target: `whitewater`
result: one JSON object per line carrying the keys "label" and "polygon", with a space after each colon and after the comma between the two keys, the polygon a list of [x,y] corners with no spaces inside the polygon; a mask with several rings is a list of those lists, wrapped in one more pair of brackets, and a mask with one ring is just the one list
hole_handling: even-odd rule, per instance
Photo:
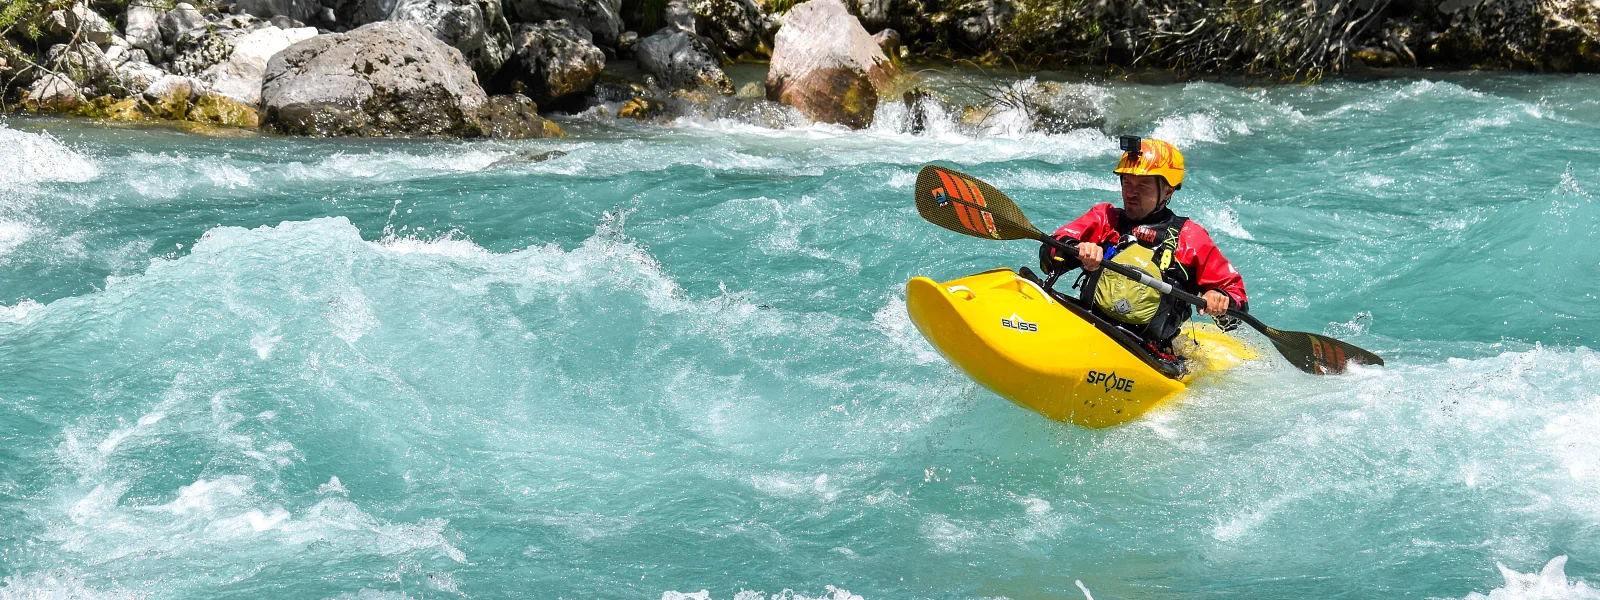
{"label": "whitewater", "polygon": [[[865,132],[703,115],[646,125],[591,112],[556,118],[572,138],[513,142],[205,137],[17,115],[0,122],[0,599],[27,598],[830,598],[1600,598],[1600,284],[1600,77],[1474,75],[1297,86],[1079,84],[1107,116],[1108,127],[1045,135],[1006,115],[977,131],[945,115],[920,136],[908,133],[904,106],[886,104]],[[1036,244],[967,239],[921,221],[910,201],[917,169],[930,161],[957,167],[1004,190],[1047,229],[1115,198],[1116,132],[1167,139],[1184,150],[1190,174],[1173,207],[1201,222],[1245,276],[1253,313],[1273,327],[1328,333],[1383,355],[1388,366],[1314,378],[1273,357],[1200,380],[1166,409],[1119,429],[1089,430],[1049,421],[979,388],[942,360],[908,321],[904,282],[1035,263]]]}

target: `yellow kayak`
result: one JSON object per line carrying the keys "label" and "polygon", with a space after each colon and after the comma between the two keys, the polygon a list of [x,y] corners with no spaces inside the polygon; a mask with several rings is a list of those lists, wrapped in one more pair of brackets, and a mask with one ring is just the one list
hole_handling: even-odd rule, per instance
{"label": "yellow kayak", "polygon": [[1175,345],[1188,366],[1181,373],[1145,355],[1130,338],[1075,305],[1059,303],[1034,282],[1009,269],[997,269],[941,283],[920,276],[907,283],[907,306],[911,319],[929,342],[950,362],[980,384],[999,395],[1054,420],[1095,428],[1119,425],[1140,417],[1178,394],[1199,372],[1224,370],[1258,357],[1255,349],[1208,324],[1186,323]]}

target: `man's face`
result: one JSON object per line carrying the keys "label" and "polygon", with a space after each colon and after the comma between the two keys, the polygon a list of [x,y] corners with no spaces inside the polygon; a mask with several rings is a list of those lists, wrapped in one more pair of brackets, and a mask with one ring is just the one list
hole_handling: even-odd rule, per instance
{"label": "man's face", "polygon": [[1152,213],[1165,197],[1170,195],[1169,189],[1159,184],[1156,176],[1144,176],[1120,174],[1124,213],[1130,218],[1136,220],[1141,219]]}

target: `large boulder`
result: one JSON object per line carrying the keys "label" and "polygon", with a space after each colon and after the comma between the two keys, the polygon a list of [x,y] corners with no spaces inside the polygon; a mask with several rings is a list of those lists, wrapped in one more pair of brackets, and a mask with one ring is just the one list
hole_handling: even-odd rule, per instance
{"label": "large boulder", "polygon": [[480,119],[483,129],[482,135],[493,138],[504,139],[518,139],[552,137],[564,137],[565,133],[555,124],[539,116],[537,103],[521,94],[491,96],[480,111]]}
{"label": "large boulder", "polygon": [[675,27],[667,27],[640,41],[634,47],[635,58],[641,70],[655,77],[658,83],[667,88],[688,89],[710,87],[724,94],[734,94],[734,88],[709,47],[701,38]]}
{"label": "large boulder", "polygon": [[388,19],[397,4],[397,0],[328,0],[336,20],[339,25],[353,28]]}
{"label": "large boulder", "polygon": [[83,3],[79,2],[73,5],[70,9],[53,11],[46,15],[44,22],[45,32],[54,39],[69,41],[75,38],[101,45],[109,44],[116,31],[110,23]]}
{"label": "large boulder", "polygon": [[509,7],[518,22],[535,23],[550,20],[564,19],[589,31],[600,45],[614,48],[625,29],[620,15],[622,0],[511,0]]}
{"label": "large boulder", "polygon": [[316,29],[311,27],[283,29],[273,26],[267,26],[244,34],[232,40],[231,51],[226,59],[202,71],[199,77],[210,84],[212,90],[246,105],[253,106],[260,104],[262,86],[268,61],[275,55],[298,42],[313,38],[317,35]]}
{"label": "large boulder", "polygon": [[709,40],[714,45],[729,56],[735,56],[755,49],[763,40],[765,16],[754,0],[693,0],[688,6],[694,11],[696,24],[695,32]]}
{"label": "large boulder", "polygon": [[171,9],[162,14],[157,23],[158,29],[163,42],[169,46],[177,43],[192,32],[204,29],[209,25],[202,13],[189,3],[179,2]]}
{"label": "large boulder", "polygon": [[118,66],[116,72],[119,83],[123,89],[124,93],[130,96],[138,96],[142,94],[154,83],[168,74],[159,68],[146,62],[141,61],[129,60]]}
{"label": "large boulder", "polygon": [[594,44],[588,31],[565,20],[555,20],[534,25],[522,23],[513,39],[513,58],[501,72],[498,87],[512,87],[519,82],[526,93],[539,104],[548,107],[553,105],[566,104],[594,89],[596,79],[605,66],[605,54]]}
{"label": "large boulder", "polygon": [[870,125],[878,100],[879,90],[886,88],[898,71],[871,36],[840,0],[812,0],[797,6],[785,15],[783,27],[778,32],[766,82],[768,99],[793,106],[813,121],[842,124],[852,128],[863,128]]}
{"label": "large boulder", "polygon": [[389,19],[412,21],[429,30],[439,39],[459,50],[482,80],[487,79],[500,70],[510,54],[510,27],[503,13],[501,0],[397,0]]}
{"label": "large boulder", "polygon": [[160,62],[166,58],[166,47],[159,26],[163,13],[158,9],[142,4],[130,3],[124,15],[125,27],[125,39],[136,49],[144,50],[149,61]]}
{"label": "large boulder", "polygon": [[384,21],[363,26],[347,33],[322,35],[295,44],[273,57],[267,65],[262,92],[263,124],[289,134],[375,136],[408,134],[474,136],[485,134],[479,115],[488,98],[459,50],[436,39],[430,32],[408,21]]}
{"label": "large boulder", "polygon": [[60,73],[49,73],[35,80],[27,92],[23,102],[29,109],[56,112],[66,112],[75,110],[86,101],[77,84],[70,78]]}
{"label": "large boulder", "polygon": [[51,65],[61,74],[74,81],[79,89],[93,95],[107,94],[113,91],[117,80],[115,67],[96,44],[82,41],[70,44],[57,44],[47,51],[45,64]]}

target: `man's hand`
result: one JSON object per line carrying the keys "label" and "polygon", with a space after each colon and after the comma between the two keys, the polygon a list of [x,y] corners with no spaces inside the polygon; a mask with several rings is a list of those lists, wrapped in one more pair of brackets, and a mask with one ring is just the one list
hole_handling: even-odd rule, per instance
{"label": "man's hand", "polygon": [[1084,242],[1080,242],[1077,247],[1078,249],[1078,257],[1082,264],[1082,269],[1086,272],[1092,272],[1099,269],[1104,256],[1104,252],[1103,248],[1096,244]]}
{"label": "man's hand", "polygon": [[1230,306],[1230,298],[1225,294],[1216,290],[1206,291],[1202,298],[1206,301],[1206,306],[1202,311],[1203,314],[1215,317],[1219,317],[1225,315]]}

